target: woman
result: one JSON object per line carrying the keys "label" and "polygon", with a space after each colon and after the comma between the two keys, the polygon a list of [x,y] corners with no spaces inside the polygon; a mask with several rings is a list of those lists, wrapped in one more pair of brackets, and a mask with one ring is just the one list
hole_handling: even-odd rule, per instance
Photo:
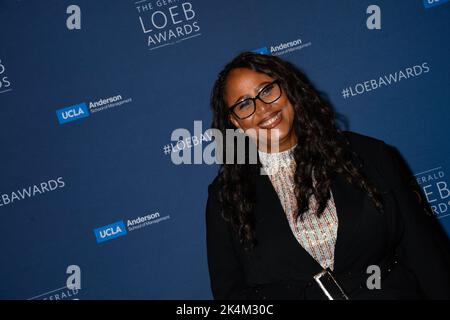
{"label": "woman", "polygon": [[[274,56],[244,52],[228,63],[219,75],[212,92],[213,127],[225,134],[225,129],[239,129],[244,132],[253,131],[249,140],[258,147],[258,164],[224,163],[208,190],[209,194],[206,208],[207,252],[212,292],[215,299],[397,299],[450,298],[450,259],[446,236],[438,227],[434,218],[426,215],[409,186],[403,168],[384,142],[366,136],[340,130],[336,127],[333,112],[321,99],[303,74],[289,63]],[[261,174],[261,168],[269,174]]]}

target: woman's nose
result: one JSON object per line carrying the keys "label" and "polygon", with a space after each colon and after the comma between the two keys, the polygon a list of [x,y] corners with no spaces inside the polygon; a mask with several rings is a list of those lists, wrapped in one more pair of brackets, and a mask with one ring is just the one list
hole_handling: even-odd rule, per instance
{"label": "woman's nose", "polygon": [[269,104],[267,104],[262,101],[258,99],[255,101],[256,107],[256,113],[259,114],[263,115],[267,113],[267,110],[271,108],[271,105]]}

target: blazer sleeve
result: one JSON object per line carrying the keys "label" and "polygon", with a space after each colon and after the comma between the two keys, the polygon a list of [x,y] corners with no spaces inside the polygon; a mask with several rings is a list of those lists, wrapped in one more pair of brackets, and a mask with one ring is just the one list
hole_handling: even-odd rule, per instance
{"label": "blazer sleeve", "polygon": [[380,153],[383,155],[382,166],[384,166],[386,177],[390,182],[399,207],[401,229],[403,229],[400,238],[398,250],[399,262],[412,271],[416,277],[423,292],[426,299],[450,299],[450,254],[448,237],[435,217],[427,214],[424,208],[420,203],[412,188],[408,182],[411,176],[408,170],[398,156],[394,153],[393,149],[383,142],[381,146],[382,149]]}
{"label": "blazer sleeve", "polygon": [[246,285],[243,268],[233,246],[231,235],[231,229],[228,223],[221,217],[220,204],[218,198],[218,189],[216,183],[211,183],[208,188],[208,198],[206,208],[206,236],[207,256],[211,287],[214,299],[224,300],[225,299],[258,299],[258,295],[254,288]]}

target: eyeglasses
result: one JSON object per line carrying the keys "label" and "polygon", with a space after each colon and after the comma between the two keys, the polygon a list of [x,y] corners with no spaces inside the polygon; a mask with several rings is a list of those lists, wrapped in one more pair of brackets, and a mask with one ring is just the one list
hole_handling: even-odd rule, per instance
{"label": "eyeglasses", "polygon": [[268,104],[272,103],[278,100],[281,96],[282,92],[279,80],[276,80],[263,87],[257,95],[253,98],[247,98],[231,106],[228,111],[233,113],[236,117],[242,120],[249,117],[255,113],[256,109],[256,100],[258,99],[262,101],[263,103]]}

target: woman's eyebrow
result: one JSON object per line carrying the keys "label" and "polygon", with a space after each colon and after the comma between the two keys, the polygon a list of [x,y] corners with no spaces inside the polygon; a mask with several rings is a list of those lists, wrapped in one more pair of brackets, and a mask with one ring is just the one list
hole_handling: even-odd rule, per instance
{"label": "woman's eyebrow", "polygon": [[[259,91],[262,87],[271,82],[272,82],[272,80],[269,80],[265,81],[259,84],[256,88],[256,92],[260,93],[259,92]],[[243,95],[236,99],[235,103],[237,103],[245,98],[249,98],[251,96],[247,95]]]}

